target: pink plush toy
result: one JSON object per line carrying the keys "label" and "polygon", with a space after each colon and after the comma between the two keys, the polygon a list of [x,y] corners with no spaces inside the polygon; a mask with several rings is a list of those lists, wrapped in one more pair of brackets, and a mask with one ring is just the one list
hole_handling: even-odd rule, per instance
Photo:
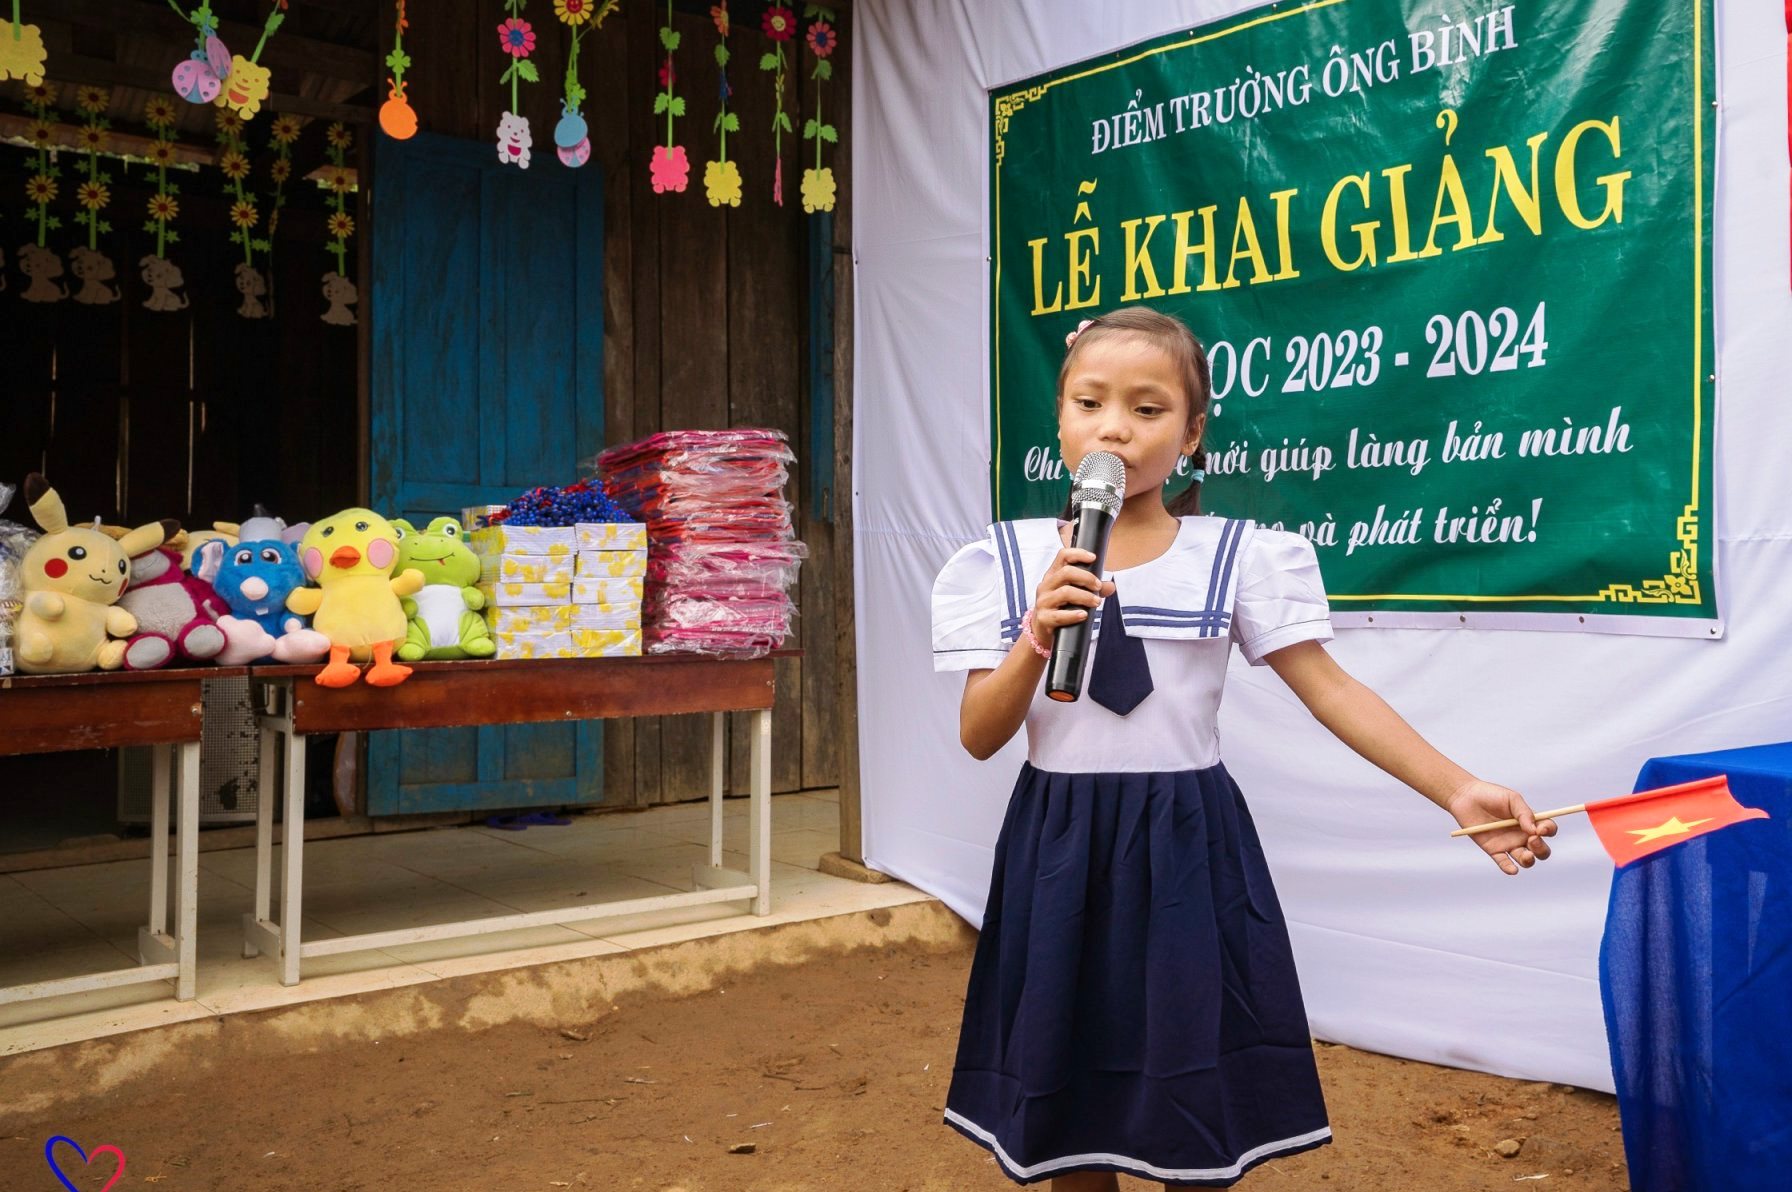
{"label": "pink plush toy", "polygon": [[163,546],[133,557],[129,586],[118,603],[138,621],[138,632],[128,640],[124,662],[126,670],[149,670],[161,668],[177,658],[190,663],[212,663],[228,650],[234,656],[256,658],[272,652],[273,640],[258,624],[229,617],[227,607],[210,585],[182,570],[178,550]]}

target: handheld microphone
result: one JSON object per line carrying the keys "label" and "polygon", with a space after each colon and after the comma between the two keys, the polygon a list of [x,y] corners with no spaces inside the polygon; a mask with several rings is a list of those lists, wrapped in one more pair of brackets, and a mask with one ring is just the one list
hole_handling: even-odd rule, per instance
{"label": "handheld microphone", "polygon": [[[1118,456],[1108,452],[1092,452],[1084,457],[1077,468],[1071,495],[1073,526],[1071,546],[1094,553],[1095,561],[1086,567],[1099,579],[1102,575],[1109,534],[1125,497],[1125,464]],[[1056,630],[1046,676],[1047,697],[1060,702],[1073,702],[1079,698],[1086,669],[1092,617]]]}

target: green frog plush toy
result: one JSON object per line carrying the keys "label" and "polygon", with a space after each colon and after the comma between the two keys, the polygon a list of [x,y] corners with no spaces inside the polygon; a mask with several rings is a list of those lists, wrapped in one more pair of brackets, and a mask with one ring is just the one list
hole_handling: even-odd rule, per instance
{"label": "green frog plush toy", "polygon": [[408,620],[406,639],[396,652],[396,658],[405,661],[492,657],[496,648],[480,610],[486,598],[475,586],[481,575],[480,561],[462,541],[460,524],[450,517],[439,517],[420,532],[402,518],[391,521],[399,536],[399,571],[413,568],[425,576],[423,588],[401,602]]}

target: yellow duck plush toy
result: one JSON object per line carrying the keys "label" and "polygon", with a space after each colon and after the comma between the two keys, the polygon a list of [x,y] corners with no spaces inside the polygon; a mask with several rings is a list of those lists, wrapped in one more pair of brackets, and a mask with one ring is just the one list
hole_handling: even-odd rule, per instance
{"label": "yellow duck plush toy", "polygon": [[330,661],[315,677],[316,684],[327,687],[348,687],[361,676],[353,662],[374,661],[365,676],[371,686],[396,686],[412,673],[411,668],[393,663],[392,653],[406,638],[407,620],[399,599],[414,594],[424,585],[424,575],[413,568],[392,577],[399,559],[398,534],[391,524],[371,510],[355,507],[313,524],[300,542],[299,555],[307,576],[320,586],[293,590],[285,603],[289,611],[313,617],[313,628],[331,641]]}
{"label": "yellow duck plush toy", "polygon": [[133,529],[117,541],[91,526],[70,526],[61,497],[35,472],[26,478],[24,490],[32,516],[45,533],[28,551],[22,563],[25,604],[18,623],[17,666],[22,674],[79,673],[96,668],[109,671],[122,668],[127,643],[123,640],[137,631],[136,619],[116,604],[130,580],[129,559],[164,542],[179,526],[171,520]]}

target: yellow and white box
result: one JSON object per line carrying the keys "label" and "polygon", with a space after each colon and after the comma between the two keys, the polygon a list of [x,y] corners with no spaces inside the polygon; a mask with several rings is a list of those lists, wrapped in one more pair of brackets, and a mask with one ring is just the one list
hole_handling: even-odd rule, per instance
{"label": "yellow and white box", "polygon": [[646,524],[641,523],[579,523],[576,527],[577,548],[581,551],[612,551],[645,552],[647,548]]}
{"label": "yellow and white box", "polygon": [[533,631],[509,633],[493,633],[493,639],[496,646],[496,657],[506,659],[581,658],[568,632]]}
{"label": "yellow and white box", "polygon": [[575,577],[575,556],[566,553],[558,556],[503,554],[494,556],[481,556],[481,583],[570,583]]}
{"label": "yellow and white box", "polygon": [[573,604],[616,606],[641,603],[644,595],[644,579],[640,577],[612,579],[575,579],[570,586],[570,600]]}
{"label": "yellow and white box", "polygon": [[492,607],[487,610],[487,621],[494,634],[509,634],[539,632],[566,632],[574,626],[576,606],[569,604],[541,606],[512,606]]}
{"label": "yellow and white box", "polygon": [[575,578],[628,578],[645,576],[647,556],[646,551],[624,551],[580,550],[577,556]]}
{"label": "yellow and white box", "polygon": [[584,657],[632,657],[641,655],[641,635],[639,630],[603,630],[574,628],[569,635],[575,648]]}
{"label": "yellow and white box", "polygon": [[641,610],[639,605],[620,607],[607,607],[599,611],[600,606],[575,605],[573,614],[566,627],[573,630],[611,630],[638,631],[641,627]]}
{"label": "yellow and white box", "polygon": [[525,606],[564,605],[572,603],[572,583],[482,583],[477,586],[485,596],[487,605],[491,608]]}
{"label": "yellow and white box", "polygon": [[569,556],[576,550],[577,535],[574,527],[515,526],[500,524],[473,530],[469,538],[474,553],[487,556],[516,555],[547,556]]}

